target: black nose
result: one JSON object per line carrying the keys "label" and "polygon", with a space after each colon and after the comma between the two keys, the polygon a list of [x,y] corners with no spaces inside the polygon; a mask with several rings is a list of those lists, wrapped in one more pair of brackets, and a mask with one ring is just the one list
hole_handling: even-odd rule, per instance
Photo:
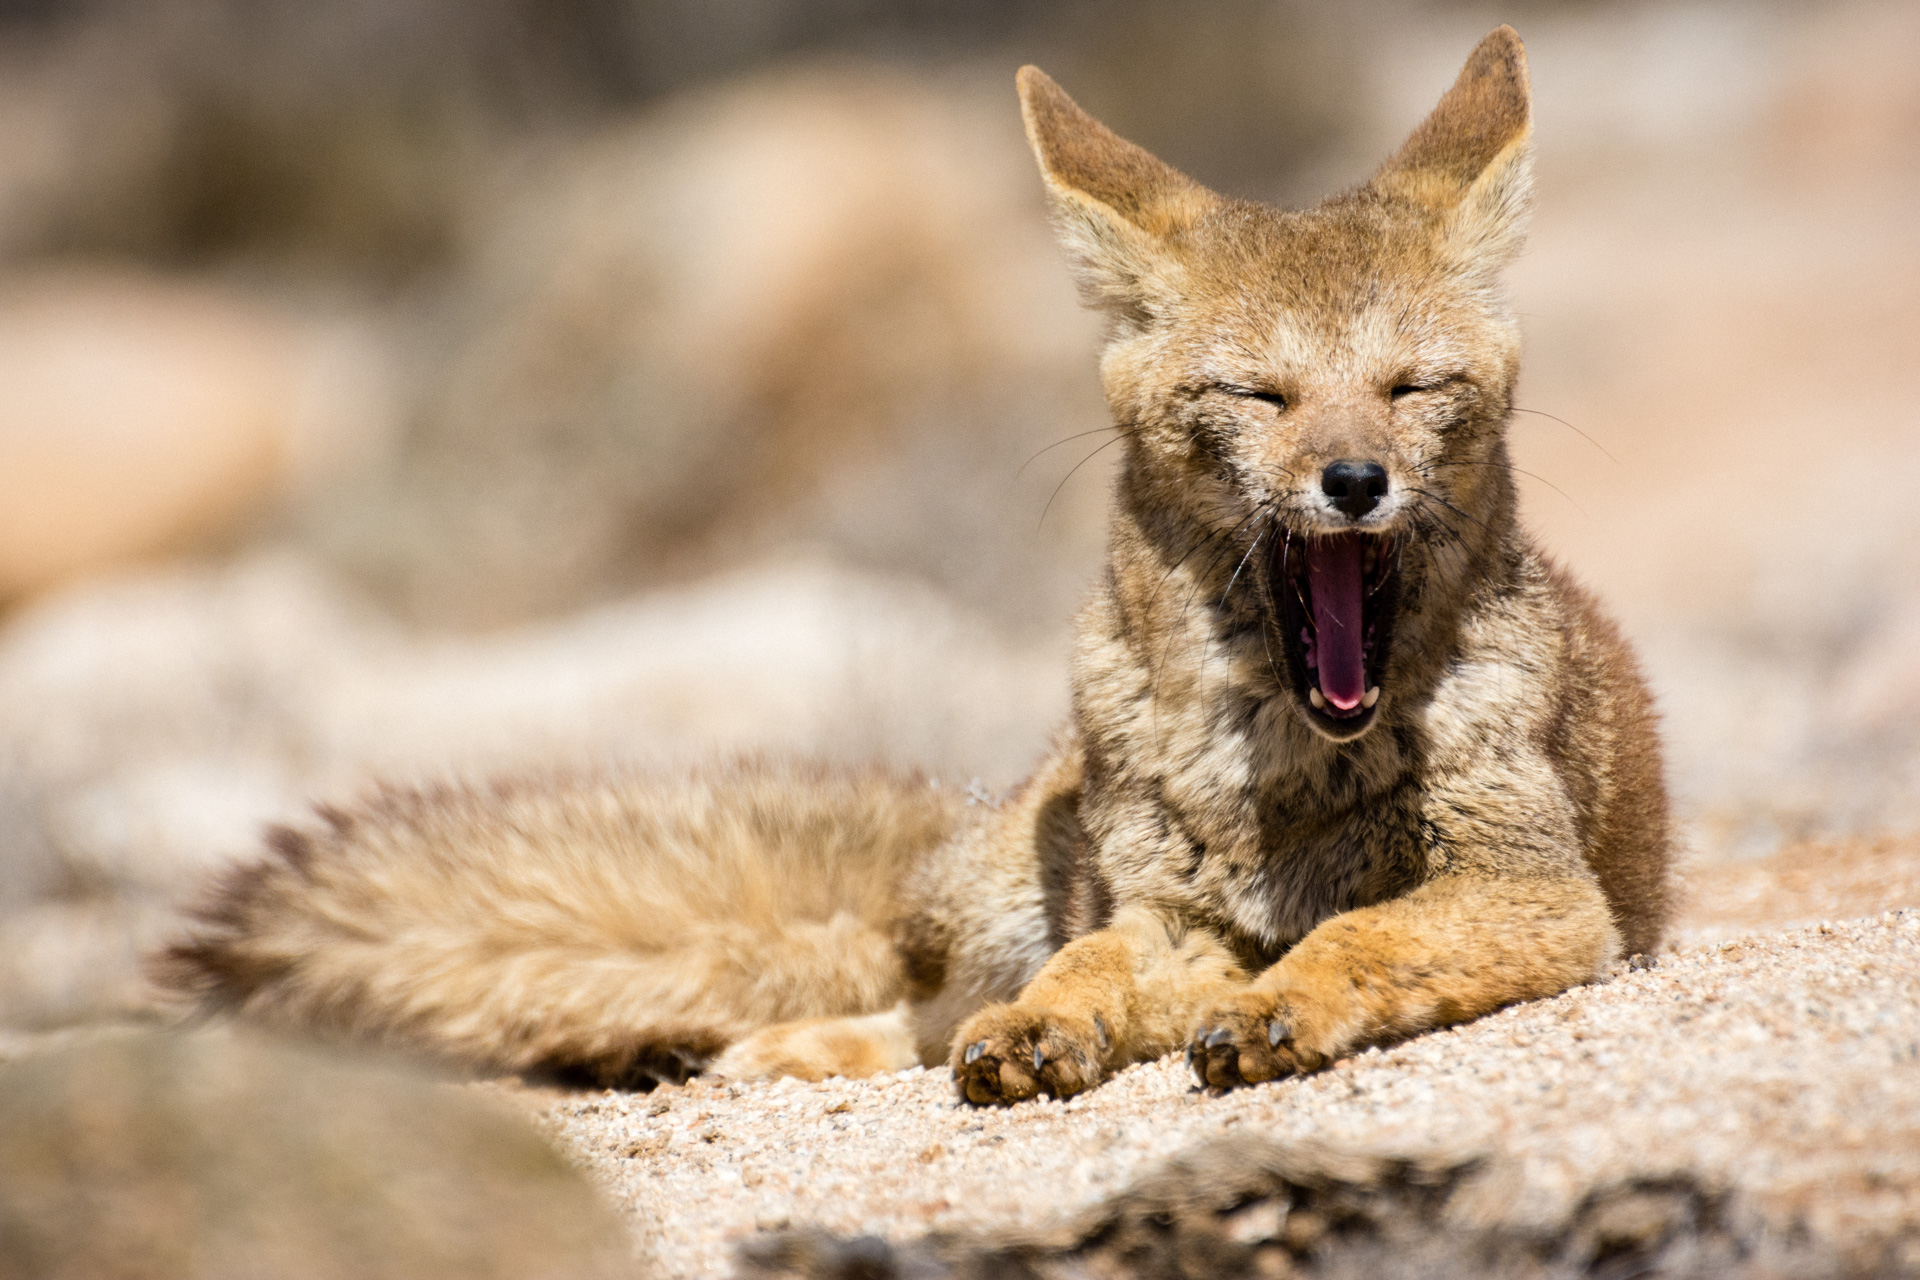
{"label": "black nose", "polygon": [[1386,470],[1378,463],[1342,459],[1329,464],[1322,473],[1322,490],[1338,509],[1353,519],[1359,519],[1374,509],[1388,491],[1389,484]]}

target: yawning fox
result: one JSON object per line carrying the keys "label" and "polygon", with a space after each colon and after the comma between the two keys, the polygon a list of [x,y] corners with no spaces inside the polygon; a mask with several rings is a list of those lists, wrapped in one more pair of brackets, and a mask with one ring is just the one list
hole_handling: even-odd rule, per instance
{"label": "yawning fox", "polygon": [[1520,530],[1505,436],[1520,346],[1499,273],[1520,247],[1530,194],[1529,96],[1522,43],[1504,26],[1483,40],[1439,105],[1369,183],[1306,212],[1219,196],[1102,127],[1035,67],[1017,77],[1027,132],[1086,299],[1111,319],[1100,374],[1125,449],[1112,510],[1109,565],[1078,621],[1071,721],[1036,774],[1004,804],[973,804],[920,778],[752,760],[676,781],[614,774],[387,793],[271,834],[265,859],[228,874],[159,971],[206,1006],[278,1025],[407,1045],[488,1070],[565,1073],[608,1084],[643,1084],[705,1068],[730,1077],[855,1075],[949,1061],[962,1098],[980,1104],[1083,1091],[1119,1067],[1184,1047],[1201,1082],[1222,1087],[1314,1070],[1343,1054],[1562,990],[1657,942],[1667,913],[1668,817],[1650,703],[1628,648],[1595,605]]}

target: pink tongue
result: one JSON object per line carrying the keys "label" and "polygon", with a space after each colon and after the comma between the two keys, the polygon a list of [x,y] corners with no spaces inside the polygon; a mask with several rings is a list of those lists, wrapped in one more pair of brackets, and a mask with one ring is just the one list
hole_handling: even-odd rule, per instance
{"label": "pink tongue", "polygon": [[1350,712],[1360,705],[1365,689],[1362,628],[1363,534],[1338,534],[1306,540],[1306,560],[1316,632],[1314,644],[1320,690],[1333,708]]}

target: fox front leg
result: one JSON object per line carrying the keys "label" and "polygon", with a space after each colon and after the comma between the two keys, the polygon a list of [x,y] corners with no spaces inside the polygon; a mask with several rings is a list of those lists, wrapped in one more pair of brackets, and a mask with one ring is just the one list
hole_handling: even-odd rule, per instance
{"label": "fox front leg", "polygon": [[1184,929],[1149,909],[1135,907],[1118,912],[1109,927],[1073,941],[1057,952],[1011,1003],[986,1006],[962,1024],[953,1041],[951,1063],[960,1099],[978,1105],[1007,1104],[1047,1093],[1064,1099],[1094,1086],[1119,1067],[1159,1056],[1183,1043],[1198,1014],[1245,984],[1247,978],[1220,940],[1203,931]]}
{"label": "fox front leg", "polygon": [[1503,879],[1453,874],[1430,882],[1404,897],[1327,919],[1252,983],[1206,1010],[1188,1042],[1189,1060],[1201,1084],[1225,1088],[1316,1070],[1354,1050],[1470,1019],[1517,1001],[1550,996],[1593,977],[1614,957],[1619,941],[1604,896],[1591,877],[1568,875]]}

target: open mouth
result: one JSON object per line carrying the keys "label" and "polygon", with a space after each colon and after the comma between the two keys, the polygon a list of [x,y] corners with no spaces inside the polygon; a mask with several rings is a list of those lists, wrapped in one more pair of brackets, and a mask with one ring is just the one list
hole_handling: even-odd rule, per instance
{"label": "open mouth", "polygon": [[1391,536],[1356,533],[1284,538],[1272,565],[1279,628],[1290,676],[1309,721],[1323,733],[1338,740],[1355,737],[1373,722],[1383,689],[1399,595],[1399,540]]}

